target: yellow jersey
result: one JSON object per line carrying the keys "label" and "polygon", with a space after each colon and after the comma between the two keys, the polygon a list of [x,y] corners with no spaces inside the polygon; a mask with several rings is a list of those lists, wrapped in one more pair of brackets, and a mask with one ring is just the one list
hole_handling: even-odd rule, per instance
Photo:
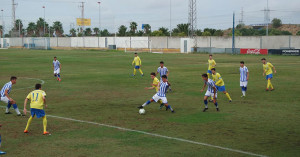
{"label": "yellow jersey", "polygon": [[26,98],[30,100],[31,100],[30,107],[30,108],[39,109],[43,109],[44,103],[44,98],[46,95],[46,93],[42,90],[35,90],[31,92],[30,92]]}
{"label": "yellow jersey", "polygon": [[208,60],[208,65],[209,63],[208,70],[210,70],[215,67],[216,63],[215,60],[211,59],[213,60]]}
{"label": "yellow jersey", "polygon": [[214,74],[212,74],[213,80],[215,82],[216,86],[224,86],[225,84],[220,74],[218,73]]}
{"label": "yellow jersey", "polygon": [[271,63],[267,62],[266,64],[263,64],[263,69],[267,76],[268,75],[269,75],[273,73],[272,67],[273,68],[274,67]]}
{"label": "yellow jersey", "polygon": [[132,63],[133,64],[135,64],[135,66],[140,66],[141,64],[141,60],[138,56],[136,57],[135,57]]}
{"label": "yellow jersey", "polygon": [[153,88],[154,86],[157,93],[159,91],[159,87],[157,86],[160,81],[155,77],[153,80],[153,84],[152,82],[153,86]]}

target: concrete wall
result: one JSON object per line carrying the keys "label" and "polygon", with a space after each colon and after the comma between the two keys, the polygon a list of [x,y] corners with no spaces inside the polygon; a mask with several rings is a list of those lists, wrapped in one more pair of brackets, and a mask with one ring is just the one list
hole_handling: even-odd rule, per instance
{"label": "concrete wall", "polygon": [[[116,44],[117,48],[143,48],[164,49],[166,48],[171,49],[180,49],[180,45],[181,39],[180,37],[115,37],[70,37],[72,38],[67,37],[63,38],[50,38],[50,47],[71,47],[76,48],[80,47],[95,48],[104,48],[109,45],[113,45]],[[278,49],[282,47],[288,47],[290,46],[300,50],[300,36],[262,36],[264,37],[256,36],[247,37],[243,36],[237,36],[235,42],[235,48],[255,48],[274,49]],[[232,37],[197,37],[197,43],[198,47],[232,48]],[[31,38],[7,38],[10,46],[17,47],[23,46],[25,42],[26,43],[31,42]]]}

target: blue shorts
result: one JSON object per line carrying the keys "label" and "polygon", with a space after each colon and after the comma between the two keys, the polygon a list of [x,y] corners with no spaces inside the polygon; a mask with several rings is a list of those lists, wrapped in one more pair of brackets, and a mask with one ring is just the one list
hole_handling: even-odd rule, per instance
{"label": "blue shorts", "polygon": [[140,69],[140,66],[135,66],[135,69]]}
{"label": "blue shorts", "polygon": [[208,70],[207,73],[212,74],[212,71],[210,70]]}
{"label": "blue shorts", "polygon": [[221,92],[227,91],[225,89],[225,85],[223,86],[216,86],[217,90]]}
{"label": "blue shorts", "polygon": [[266,80],[270,79],[268,78],[272,79],[273,78],[273,74],[270,74],[266,76]]}
{"label": "blue shorts", "polygon": [[41,109],[39,109],[31,108],[30,110],[32,118],[33,117],[36,115],[37,118],[40,118],[45,116],[45,111]]}

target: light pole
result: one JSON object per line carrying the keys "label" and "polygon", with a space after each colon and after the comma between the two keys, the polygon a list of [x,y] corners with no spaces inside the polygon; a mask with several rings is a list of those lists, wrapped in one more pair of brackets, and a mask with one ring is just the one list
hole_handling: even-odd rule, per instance
{"label": "light pole", "polygon": [[172,29],[171,31],[172,23],[172,0],[170,0],[170,38],[172,35]]}
{"label": "light pole", "polygon": [[45,37],[45,25],[46,21],[45,16],[45,6],[43,6],[44,12],[44,27],[43,34]]}
{"label": "light pole", "polygon": [[1,9],[2,15],[2,36],[4,39],[4,20],[3,11],[5,10]]}
{"label": "light pole", "polygon": [[99,36],[101,36],[101,13],[100,6],[101,2],[100,1],[96,3],[100,4],[99,5]]}

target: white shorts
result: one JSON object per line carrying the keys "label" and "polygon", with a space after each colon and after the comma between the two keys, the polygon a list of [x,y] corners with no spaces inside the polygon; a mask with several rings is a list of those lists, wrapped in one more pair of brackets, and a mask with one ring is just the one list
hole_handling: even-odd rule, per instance
{"label": "white shorts", "polygon": [[248,81],[242,82],[240,80],[240,87],[247,87]]}
{"label": "white shorts", "polygon": [[168,102],[167,103],[167,98],[165,97],[161,97],[157,95],[159,94],[155,94],[152,98],[155,102],[159,102],[157,101],[162,100],[162,103],[167,104]]}
{"label": "white shorts", "polygon": [[60,74],[60,68],[59,68],[55,70],[54,69],[54,74]]}
{"label": "white shorts", "polygon": [[8,104],[9,100],[6,96],[5,97],[1,97],[1,101],[7,104]]}
{"label": "white shorts", "polygon": [[[212,97],[214,97],[214,93],[210,92],[211,91],[206,91],[205,96]],[[215,95],[216,99],[217,97],[217,92]]]}

